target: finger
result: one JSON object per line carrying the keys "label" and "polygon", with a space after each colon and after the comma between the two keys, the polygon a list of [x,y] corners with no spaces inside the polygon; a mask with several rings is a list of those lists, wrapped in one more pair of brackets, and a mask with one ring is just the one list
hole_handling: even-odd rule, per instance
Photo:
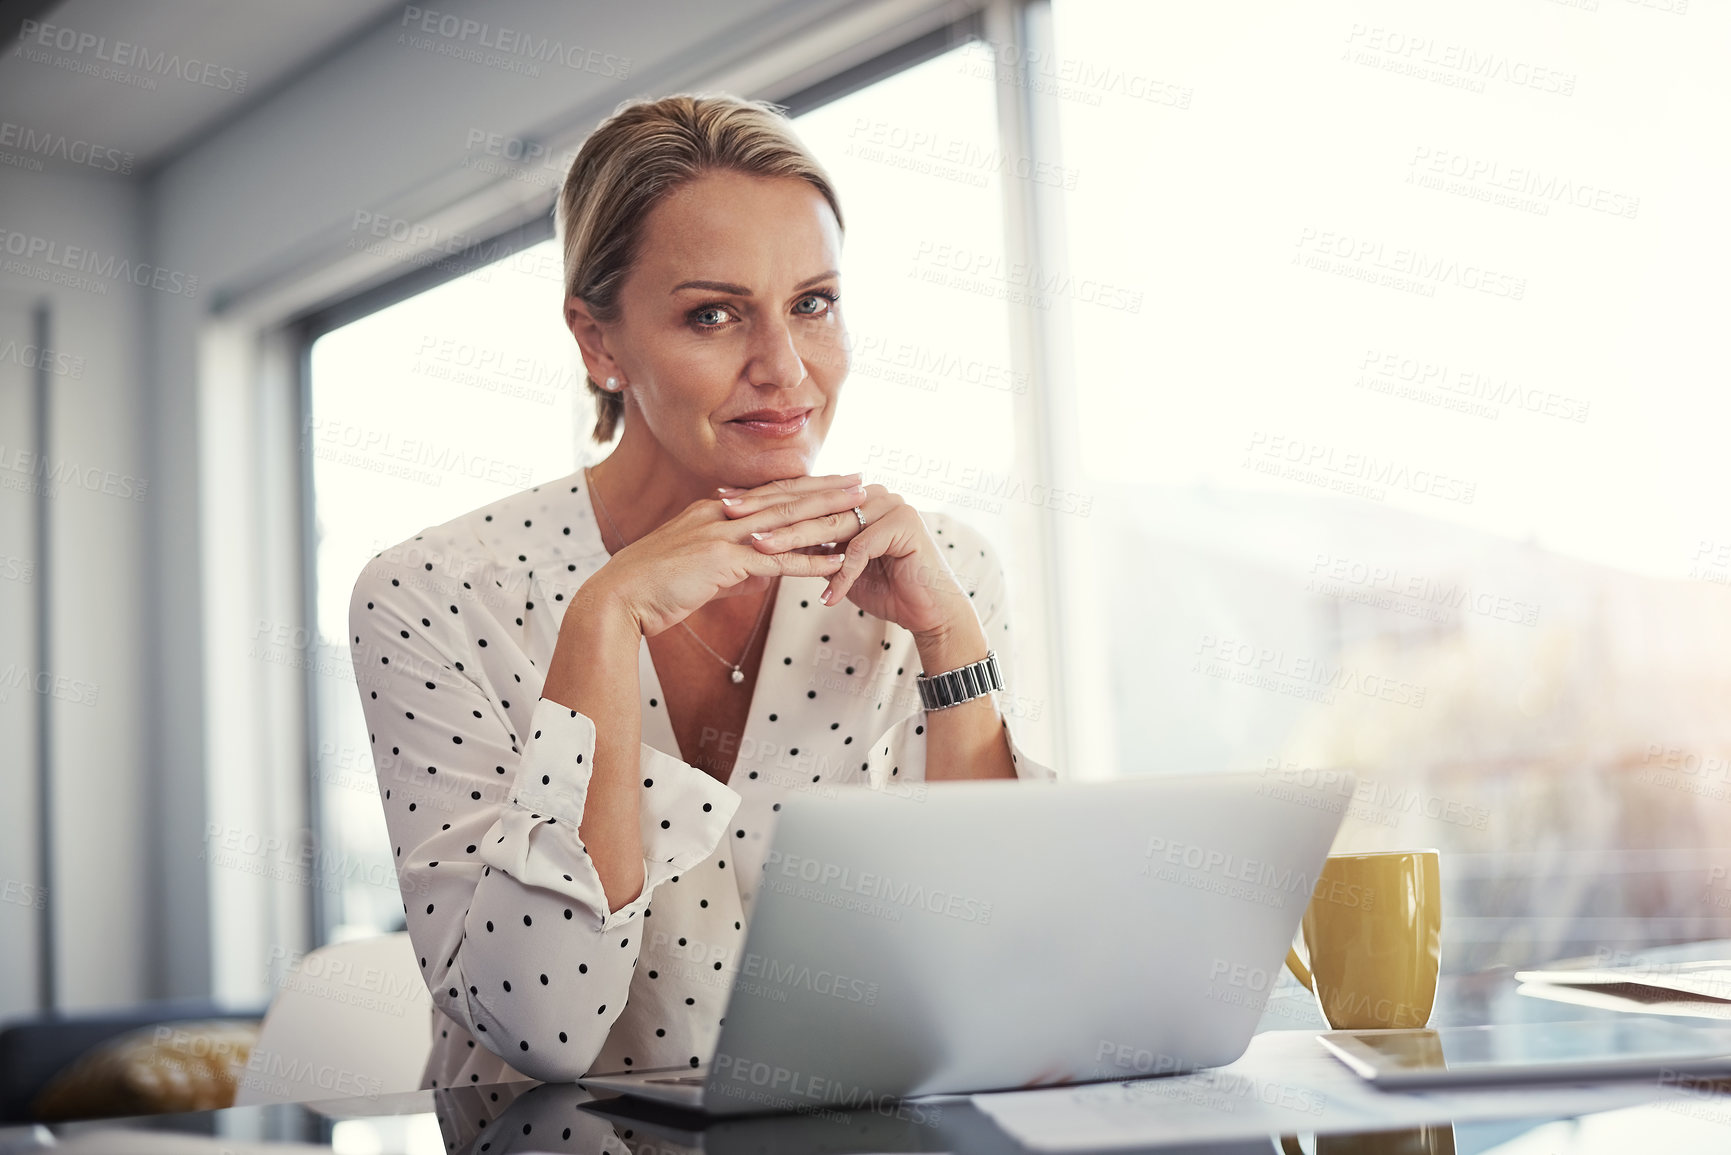
{"label": "finger", "polygon": [[850,474],[808,475],[778,480],[752,487],[718,486],[717,495],[736,498],[749,494],[768,492],[797,492],[833,484],[845,485],[861,479],[862,475],[858,472]]}
{"label": "finger", "polygon": [[845,560],[819,598],[827,605],[837,605],[858,581],[870,561],[885,554],[893,548],[902,528],[901,521],[913,510],[897,497],[884,492],[892,507],[880,518],[852,538],[845,551]]}
{"label": "finger", "polygon": [[[760,550],[773,553],[797,549],[807,549],[829,543],[841,544],[849,541],[886,511],[886,507],[874,508],[869,497],[857,496],[848,508],[765,530],[752,531],[749,541]],[[854,511],[857,507],[864,515],[864,523]]]}
{"label": "finger", "polygon": [[731,585],[722,596],[734,596],[752,589],[757,579],[772,580],[780,576],[809,577],[828,577],[838,569],[844,557],[840,552],[830,554],[789,554],[768,555],[749,549],[743,549],[736,544],[729,544],[724,548],[729,561],[723,564],[728,569],[735,559],[745,577],[735,576]]}
{"label": "finger", "polygon": [[860,479],[862,474],[856,471],[849,473],[835,473],[823,475],[814,475],[806,474],[764,482],[755,486],[741,487],[726,485],[718,487],[719,492],[745,493],[772,490],[789,487],[797,489],[803,486],[819,485],[829,482],[843,482]]}
{"label": "finger", "polygon": [[[848,511],[867,500],[868,492],[864,486],[856,485],[846,488],[831,487],[803,494],[782,497],[740,517],[733,517],[731,536],[736,540],[749,543],[751,533],[779,530],[787,526]],[[827,540],[837,540],[836,533],[814,538],[808,537],[797,544],[806,544]],[[839,517],[828,523],[838,528],[845,524]],[[858,522],[850,513],[847,518],[857,527]]]}
{"label": "finger", "polygon": [[820,600],[826,605],[835,606],[845,597],[870,561],[883,552],[883,544],[893,531],[886,529],[883,521],[856,534],[849,543],[843,555],[843,561],[820,596]]}
{"label": "finger", "polygon": [[719,494],[723,508],[730,518],[738,519],[778,505],[785,505],[804,496],[820,492],[837,490],[862,483],[861,475],[855,474],[821,477],[805,477],[781,480],[748,490],[732,493]]}
{"label": "finger", "polygon": [[769,559],[775,562],[783,576],[808,576],[829,577],[836,573],[843,562],[845,555],[839,552],[824,554],[789,553],[770,555]]}

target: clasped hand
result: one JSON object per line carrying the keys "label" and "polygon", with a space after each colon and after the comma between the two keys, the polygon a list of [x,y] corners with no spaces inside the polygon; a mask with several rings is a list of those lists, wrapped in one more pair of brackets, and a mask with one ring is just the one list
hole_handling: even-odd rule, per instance
{"label": "clasped hand", "polygon": [[[723,488],[713,498],[699,499],[664,524],[618,551],[606,567],[609,583],[629,608],[646,637],[667,630],[710,600],[760,591],[777,576],[822,576],[830,579],[820,598],[829,606],[846,599],[868,614],[902,626],[922,642],[943,637],[959,624],[974,621],[972,605],[917,511],[900,496],[877,484],[859,485],[860,474],[782,479],[747,489]],[[866,517],[863,528],[852,510],[858,505]]]}
{"label": "clasped hand", "polygon": [[[728,488],[719,491],[727,517],[739,523],[766,515],[782,524],[750,532],[752,544],[766,554],[824,551],[833,546],[842,546],[843,560],[819,598],[831,606],[845,598],[867,613],[902,626],[917,637],[943,633],[960,614],[972,614],[967,597],[917,511],[899,495],[876,483],[859,487],[857,475],[788,478],[747,490]],[[864,526],[853,511],[857,505],[864,515]]]}

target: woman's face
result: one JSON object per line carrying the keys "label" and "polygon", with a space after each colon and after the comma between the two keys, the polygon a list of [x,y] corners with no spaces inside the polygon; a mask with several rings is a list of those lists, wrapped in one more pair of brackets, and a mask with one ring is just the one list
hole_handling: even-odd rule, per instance
{"label": "woman's face", "polygon": [[[848,366],[846,332],[838,305],[841,233],[827,201],[809,181],[721,171],[698,177],[664,198],[648,216],[636,260],[622,284],[619,321],[601,328],[601,342],[627,388],[628,425],[638,417],[662,448],[688,471],[715,482],[747,487],[807,473],[828,432]],[[770,415],[793,416],[793,421],[775,422]]]}

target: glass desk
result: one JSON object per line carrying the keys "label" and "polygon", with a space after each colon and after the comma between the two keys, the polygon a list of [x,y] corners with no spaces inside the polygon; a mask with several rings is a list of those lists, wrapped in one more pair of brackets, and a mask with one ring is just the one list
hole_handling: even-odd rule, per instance
{"label": "glass desk", "polygon": [[[0,1130],[0,1150],[10,1155],[37,1150],[75,1155],[203,1155],[261,1155],[268,1151],[332,1150],[357,1155],[487,1155],[547,1151],[644,1155],[681,1152],[798,1153],[954,1152],[960,1155],[1026,1152],[963,1098],[906,1104],[902,1113],[862,1111],[750,1117],[708,1123],[674,1112],[593,1096],[572,1084],[512,1083],[313,1104],[232,1108],[198,1113],[49,1125],[53,1146],[31,1147],[28,1128]],[[1217,1144],[1137,1149],[1235,1155],[1620,1155],[1632,1152],[1721,1153],[1731,1147],[1731,1094],[1714,1103],[1623,1108],[1588,1115],[1470,1123],[1386,1133],[1258,1140]]]}
{"label": "glass desk", "polygon": [[[854,1112],[826,1110],[710,1121],[683,1112],[584,1090],[576,1085],[518,1082],[299,1104],[235,1108],[205,1112],[0,1129],[0,1155],[39,1151],[195,1155],[204,1150],[242,1155],[307,1147],[359,1155],[500,1155],[533,1151],[633,1153],[712,1152],[955,1152],[959,1155],[1026,1151],[964,1097],[938,1097]],[[1731,1149],[1731,1089],[1724,1093],[1584,1114],[1456,1124],[1395,1133],[1261,1138],[1254,1141],[1141,1149],[1230,1155],[1587,1155],[1616,1152],[1720,1153]],[[1443,979],[1431,1026],[1602,1018],[1616,1014],[1516,995],[1512,974],[1500,970]],[[1312,998],[1287,977],[1273,989],[1259,1030],[1326,1029]],[[1664,951],[1670,959],[1731,957],[1731,941]]]}

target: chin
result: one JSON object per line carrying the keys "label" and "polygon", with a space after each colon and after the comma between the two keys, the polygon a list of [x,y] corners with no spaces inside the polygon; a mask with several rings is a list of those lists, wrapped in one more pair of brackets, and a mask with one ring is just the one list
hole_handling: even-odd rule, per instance
{"label": "chin", "polygon": [[815,459],[816,451],[808,446],[797,445],[778,448],[772,448],[736,457],[737,467],[731,473],[742,479],[733,483],[749,488],[778,480],[809,475],[811,462]]}

